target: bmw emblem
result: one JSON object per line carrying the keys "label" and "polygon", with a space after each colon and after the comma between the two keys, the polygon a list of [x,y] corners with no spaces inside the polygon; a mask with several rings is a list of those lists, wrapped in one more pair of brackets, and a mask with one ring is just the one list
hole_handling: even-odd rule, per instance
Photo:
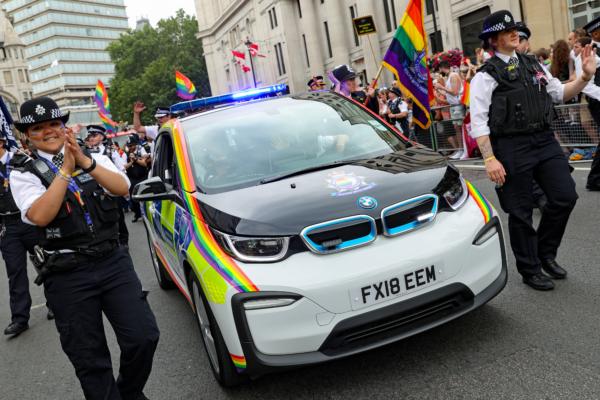
{"label": "bmw emblem", "polygon": [[364,209],[372,209],[376,208],[378,204],[376,199],[370,196],[363,196],[358,199],[358,206]]}

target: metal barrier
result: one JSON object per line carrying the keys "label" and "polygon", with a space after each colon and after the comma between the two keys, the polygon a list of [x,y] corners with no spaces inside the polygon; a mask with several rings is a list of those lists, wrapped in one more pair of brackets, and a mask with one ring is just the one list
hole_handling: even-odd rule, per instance
{"label": "metal barrier", "polygon": [[[592,117],[588,109],[587,103],[575,103],[555,105],[555,116],[552,129],[555,133],[560,145],[566,148],[579,148],[594,147],[598,145],[599,141],[598,127]],[[420,143],[437,151],[448,152],[458,150],[455,139],[457,133],[461,133],[462,118],[452,118],[451,106],[440,106],[431,108],[432,122],[429,131],[415,130],[414,138]]]}

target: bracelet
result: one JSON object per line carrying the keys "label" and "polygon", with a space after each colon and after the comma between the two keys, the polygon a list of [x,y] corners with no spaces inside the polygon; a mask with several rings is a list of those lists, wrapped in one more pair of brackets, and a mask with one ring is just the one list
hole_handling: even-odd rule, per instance
{"label": "bracelet", "polygon": [[496,158],[496,157],[492,155],[493,156],[487,157],[489,158],[484,159],[484,163],[487,163],[488,161],[495,160]]}
{"label": "bracelet", "polygon": [[82,168],[82,171],[85,173],[89,173],[93,171],[96,167],[97,165],[96,160],[92,157],[91,156],[92,164],[87,168]]}
{"label": "bracelet", "polygon": [[62,167],[61,169],[59,169],[57,174],[55,175],[59,178],[64,180],[69,183],[72,181],[72,176],[67,174],[62,171]]}

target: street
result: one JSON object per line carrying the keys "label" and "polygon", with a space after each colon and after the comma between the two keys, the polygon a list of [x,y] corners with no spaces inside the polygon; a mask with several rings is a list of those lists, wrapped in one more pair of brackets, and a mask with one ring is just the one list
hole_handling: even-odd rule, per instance
{"label": "street", "polygon": [[[153,371],[144,393],[152,400],[161,399],[382,399],[495,398],[518,399],[598,399],[600,395],[600,278],[599,259],[600,193],[585,191],[588,164],[576,164],[579,169],[573,173],[580,198],[570,220],[558,260],[570,273],[565,281],[556,281],[556,290],[548,292],[535,291],[521,283],[509,246],[509,280],[503,292],[485,306],[453,322],[400,342],[339,361],[264,377],[246,386],[233,389],[222,389],[213,378],[193,313],[178,290],[164,291],[158,287],[151,265],[145,231],[142,223],[129,224],[131,253],[143,286],[150,291],[149,300],[161,330],[161,337],[155,357]],[[33,284],[34,271],[30,268],[31,292],[34,306],[31,312],[30,329],[15,339],[0,338],[0,399],[81,399],[83,395],[71,365],[60,347],[57,331],[52,321],[47,321],[42,289]],[[497,198],[483,171],[464,168],[463,172],[498,209]],[[5,328],[10,318],[6,277],[3,271],[0,283],[0,324]],[[105,322],[116,375],[118,370],[118,347],[109,325]],[[500,211],[502,218],[508,242],[506,215]],[[539,219],[539,211],[534,211],[534,218]],[[126,217],[129,223],[132,217],[130,212]]]}

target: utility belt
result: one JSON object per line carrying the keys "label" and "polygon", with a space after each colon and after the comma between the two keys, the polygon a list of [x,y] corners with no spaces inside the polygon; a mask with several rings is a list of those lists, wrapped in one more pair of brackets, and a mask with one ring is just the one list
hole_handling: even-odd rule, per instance
{"label": "utility belt", "polygon": [[83,263],[84,264],[103,258],[120,246],[117,240],[109,240],[95,245],[93,248],[82,248],[58,250],[47,251],[38,245],[34,246],[34,253],[30,254],[30,258],[38,274],[34,282],[38,285],[41,285],[49,275],[56,273],[62,273],[71,271]]}
{"label": "utility belt", "polygon": [[21,220],[21,214],[20,212],[16,212],[14,213],[0,214],[0,225],[4,225],[4,224],[20,222]]}

